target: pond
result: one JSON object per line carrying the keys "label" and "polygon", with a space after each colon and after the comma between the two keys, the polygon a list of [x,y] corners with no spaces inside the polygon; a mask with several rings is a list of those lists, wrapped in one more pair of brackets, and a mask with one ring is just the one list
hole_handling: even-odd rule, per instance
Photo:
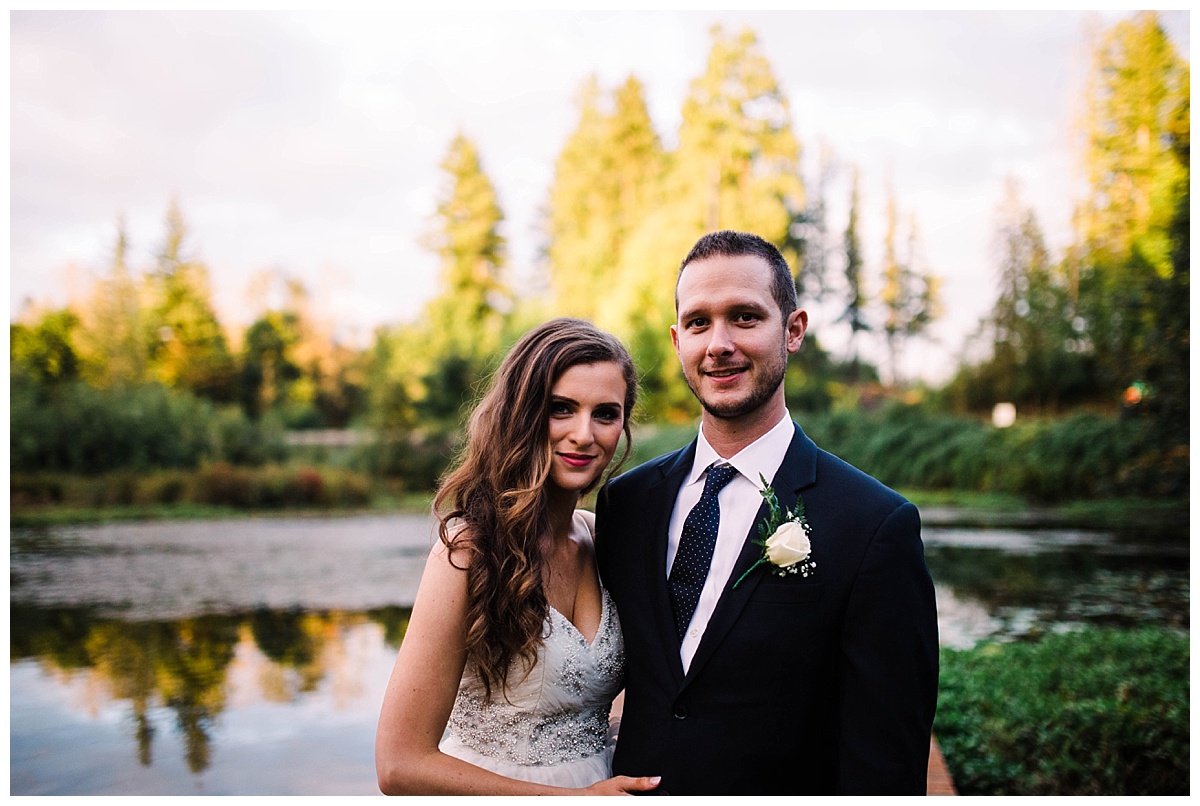
{"label": "pond", "polygon": [[[276,518],[19,529],[10,534],[10,795],[296,794],[313,795],[377,794],[372,750],[378,710],[433,534],[430,518],[418,514],[331,518]],[[1189,558],[1185,527],[1179,539],[1146,543],[1102,532],[971,530],[925,526],[926,554],[937,588],[942,645],[955,647],[1089,624],[1162,624],[1189,629]]]}

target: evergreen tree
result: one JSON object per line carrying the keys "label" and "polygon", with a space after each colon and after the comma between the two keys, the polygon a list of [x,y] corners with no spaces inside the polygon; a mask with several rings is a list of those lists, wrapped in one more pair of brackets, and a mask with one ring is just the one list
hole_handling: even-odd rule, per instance
{"label": "evergreen tree", "polygon": [[614,93],[614,111],[609,121],[609,137],[612,147],[611,168],[617,202],[616,217],[622,242],[614,246],[618,249],[623,246],[623,240],[640,221],[647,210],[660,201],[662,174],[666,165],[665,156],[659,136],[653,126],[646,103],[644,85],[631,74]]}
{"label": "evergreen tree", "polygon": [[103,388],[118,385],[137,385],[147,381],[148,358],[143,321],[144,315],[138,279],[132,274],[127,262],[128,238],[123,219],[119,219],[110,273],[95,283],[90,299],[81,314],[82,325],[81,336],[84,345],[83,374],[90,384]]}
{"label": "evergreen tree", "polygon": [[1078,303],[1087,334],[1115,392],[1138,380],[1157,387],[1159,402],[1176,419],[1186,421],[1188,390],[1188,311],[1180,301],[1189,297],[1189,275],[1186,256],[1190,247],[1189,219],[1190,67],[1176,52],[1154,12],[1142,12],[1106,31],[1096,46],[1086,101],[1084,162],[1089,190],[1077,210]]}
{"label": "evergreen tree", "polygon": [[557,313],[595,319],[606,306],[605,300],[619,280],[617,273],[625,243],[631,231],[640,223],[658,193],[664,155],[645,103],[643,85],[632,75],[615,92],[607,104],[594,75],[587,80],[579,95],[580,117],[578,126],[566,142],[556,164],[555,179],[550,191],[547,221],[547,253]]}
{"label": "evergreen tree", "polygon": [[504,279],[505,241],[499,230],[503,217],[493,184],[483,170],[476,146],[460,132],[454,138],[440,166],[445,180],[436,209],[433,228],[424,242],[439,256],[441,293],[425,308],[425,319],[434,355],[456,354],[473,361],[491,356],[498,348],[504,318],[511,306],[511,296]]}
{"label": "evergreen tree", "polygon": [[371,401],[377,427],[400,434],[416,427],[442,433],[459,427],[462,407],[470,403],[502,345],[512,298],[504,279],[505,241],[499,230],[503,217],[493,184],[484,171],[475,145],[461,132],[454,137],[441,164],[444,178],[431,230],[423,243],[440,257],[440,293],[426,305],[419,323],[377,331],[371,374]]}
{"label": "evergreen tree", "polygon": [[151,371],[158,380],[169,387],[189,390],[199,395],[217,400],[230,401],[235,397],[233,360],[223,331],[212,306],[206,266],[185,256],[184,246],[188,233],[179,205],[173,200],[168,209],[164,242],[157,258],[157,267],[149,278],[150,307],[146,318]]}
{"label": "evergreen tree", "polygon": [[1061,267],[1053,263],[1034,212],[1021,203],[1015,179],[1006,183],[1005,196],[999,210],[995,242],[998,269],[999,293],[989,323],[992,329],[993,355],[990,368],[984,374],[989,378],[993,402],[1009,400],[1039,408],[1055,409],[1063,402],[1079,402],[1087,387],[1087,361],[1077,353],[1066,279]]}
{"label": "evergreen tree", "polygon": [[789,230],[789,235],[797,250],[796,281],[798,297],[802,300],[814,301],[823,299],[829,291],[828,264],[831,249],[827,218],[827,187],[835,172],[835,164],[828,146],[823,142],[820,149],[816,181],[804,210],[796,216]]}
{"label": "evergreen tree", "polygon": [[858,231],[860,211],[859,180],[859,171],[856,165],[852,174],[850,204],[847,224],[843,238],[843,245],[845,260],[846,306],[838,321],[847,322],[851,330],[850,344],[852,360],[852,378],[857,381],[859,363],[857,340],[858,334],[871,329],[866,317],[866,302],[863,283],[863,264],[860,235]]}
{"label": "evergreen tree", "polygon": [[915,218],[910,224],[906,255],[902,257],[898,250],[898,217],[894,191],[889,185],[885,219],[884,262],[880,298],[884,312],[882,328],[888,350],[890,382],[894,385],[900,384],[899,363],[901,354],[911,338],[921,335],[939,315],[938,280],[932,273],[919,269],[919,240]]}
{"label": "evergreen tree", "polygon": [[733,37],[717,25],[712,29],[713,43],[704,74],[693,81],[683,107],[678,150],[671,187],[677,198],[688,203],[695,236],[717,229],[749,230],[784,248],[790,263],[797,265],[799,254],[788,228],[805,203],[799,168],[800,148],[792,130],[790,106],[755,35],[748,29]]}
{"label": "evergreen tree", "polygon": [[618,279],[598,314],[598,323],[622,336],[631,346],[642,374],[645,405],[654,415],[677,419],[694,416],[698,407],[679,374],[677,359],[666,336],[675,319],[673,290],[679,261],[704,232],[725,228],[751,231],[778,245],[795,271],[799,266],[799,245],[789,229],[805,205],[799,170],[800,147],[792,131],[790,107],[753,32],[745,31],[735,37],[715,26],[712,46],[704,72],[692,82],[682,110],[678,149],[669,157],[660,195],[624,243]]}
{"label": "evergreen tree", "polygon": [[568,138],[556,162],[554,180],[550,190],[546,226],[548,239],[547,254],[555,310],[563,314],[592,318],[605,269],[611,267],[615,257],[610,250],[615,239],[615,204],[605,193],[609,178],[604,156],[608,124],[601,106],[601,90],[594,74],[587,79],[577,98],[580,112],[576,129]]}

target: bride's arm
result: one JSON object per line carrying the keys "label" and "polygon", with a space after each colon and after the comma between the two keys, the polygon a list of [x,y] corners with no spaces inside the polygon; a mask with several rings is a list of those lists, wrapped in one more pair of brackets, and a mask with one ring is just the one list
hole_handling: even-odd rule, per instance
{"label": "bride's arm", "polygon": [[440,752],[438,746],[450,714],[465,664],[466,652],[463,638],[466,630],[467,592],[466,572],[451,565],[448,548],[439,541],[429,555],[406,631],[385,694],[376,736],[376,766],[380,790],[386,794],[551,794],[552,787],[539,787],[540,792]]}
{"label": "bride's arm", "polygon": [[387,687],[376,736],[376,764],[379,787],[386,794],[416,794],[507,795],[611,793],[652,788],[638,779],[624,778],[608,779],[581,791],[510,779],[440,752],[438,745],[448,720],[464,668],[467,603],[467,573],[451,564],[448,550],[440,541],[430,553],[413,607],[412,614]]}

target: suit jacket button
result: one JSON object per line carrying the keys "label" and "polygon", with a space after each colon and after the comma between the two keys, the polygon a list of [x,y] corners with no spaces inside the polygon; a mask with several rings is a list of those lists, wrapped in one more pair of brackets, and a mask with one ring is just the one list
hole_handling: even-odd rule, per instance
{"label": "suit jacket button", "polygon": [[680,719],[686,719],[688,712],[688,710],[685,704],[676,704],[673,714],[675,718]]}

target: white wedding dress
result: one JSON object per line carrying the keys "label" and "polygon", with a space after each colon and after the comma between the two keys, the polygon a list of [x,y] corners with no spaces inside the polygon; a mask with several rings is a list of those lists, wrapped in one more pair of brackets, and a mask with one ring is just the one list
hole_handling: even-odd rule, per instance
{"label": "white wedding dress", "polygon": [[[485,700],[479,678],[469,667],[464,673],[440,747],[441,751],[510,778],[570,788],[584,787],[610,776],[612,748],[609,739],[609,713],[613,699],[623,686],[624,646],[616,609],[607,590],[602,590],[602,612],[599,626],[591,644],[567,618],[551,607],[543,632],[544,642],[527,676],[519,665],[510,674],[506,693],[493,690],[491,700]],[[585,521],[577,515],[574,528],[588,529]]]}

